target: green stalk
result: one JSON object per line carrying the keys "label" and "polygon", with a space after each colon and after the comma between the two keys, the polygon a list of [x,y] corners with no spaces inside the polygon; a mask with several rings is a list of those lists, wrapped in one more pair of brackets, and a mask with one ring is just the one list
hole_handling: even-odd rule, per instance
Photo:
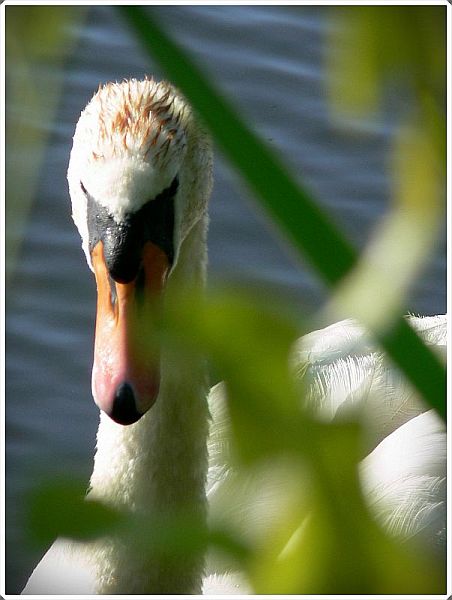
{"label": "green stalk", "polygon": [[[152,16],[152,10],[145,10],[140,6],[124,5],[117,7],[148,53],[166,72],[171,80],[183,93],[200,115],[224,154],[237,169],[254,192],[268,213],[301,254],[306,257],[322,279],[330,286],[339,282],[354,266],[359,258],[357,252],[315,202],[307,191],[297,184],[276,156],[269,149],[245,124],[232,107],[207,79],[186,53],[182,51],[158,25]],[[388,355],[433,408],[445,419],[446,413],[446,371],[438,357],[426,346],[401,316],[389,332],[372,331]]]}

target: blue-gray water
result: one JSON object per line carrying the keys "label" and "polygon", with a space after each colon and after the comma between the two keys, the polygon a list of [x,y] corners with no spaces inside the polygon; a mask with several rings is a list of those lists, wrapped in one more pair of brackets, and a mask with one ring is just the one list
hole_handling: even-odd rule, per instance
{"label": "blue-gray water", "polygon": [[[95,286],[80,248],[80,241],[70,218],[70,205],[65,177],[73,130],[80,112],[100,82],[160,73],[141,51],[113,7],[90,7],[86,22],[74,26],[79,40],[61,72],[62,94],[54,121],[36,125],[48,129],[50,134],[45,160],[26,225],[24,243],[7,292],[6,416],[7,480],[7,592],[18,593],[43,549],[30,549],[26,544],[21,502],[33,483],[45,475],[70,474],[88,479],[91,469],[98,413],[91,398],[90,377],[95,297]],[[376,120],[358,120],[341,127],[331,122],[325,92],[324,61],[327,9],[318,7],[231,6],[152,7],[168,30],[187,48],[269,144],[280,153],[293,172],[300,177],[358,247],[365,244],[377,219],[387,210],[389,189],[386,168],[391,139],[398,119],[404,115],[397,100]],[[324,299],[324,289],[305,263],[294,259],[258,210],[242,183],[219,155],[216,162],[209,245],[211,278],[257,285],[299,304],[300,311],[313,311]],[[443,236],[429,265],[415,283],[406,307],[416,313],[433,314],[445,311],[445,245]]]}

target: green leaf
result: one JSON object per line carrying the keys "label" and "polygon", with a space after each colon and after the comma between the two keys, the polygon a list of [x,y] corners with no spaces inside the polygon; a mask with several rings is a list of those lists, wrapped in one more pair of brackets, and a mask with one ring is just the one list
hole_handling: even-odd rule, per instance
{"label": "green leaf", "polygon": [[359,443],[360,437],[359,427],[349,424],[327,424],[318,434],[316,447],[311,449],[313,463],[311,494],[308,503],[301,498],[291,511],[282,513],[264,544],[257,548],[248,572],[257,594],[361,594],[439,594],[445,592],[445,569],[441,562],[426,552],[419,554],[415,545],[403,545],[386,535],[372,518],[363,497],[358,476]]}
{"label": "green leaf", "polygon": [[[357,253],[324,213],[319,208],[306,190],[295,183],[281,162],[244,123],[223,96],[219,94],[197,66],[170,38],[154,20],[151,10],[145,11],[142,7],[122,5],[117,7],[150,55],[163,67],[175,85],[179,87],[200,115],[227,157],[240,172],[259,198],[261,203],[299,251],[310,260],[319,275],[330,285],[337,283],[353,268],[357,261]],[[372,331],[388,354],[433,408],[445,419],[446,379],[445,368],[438,359],[400,317],[391,332]],[[419,361],[414,363],[413,356]]]}
{"label": "green leaf", "polygon": [[32,538],[39,543],[49,543],[59,536],[71,538],[78,540],[90,540],[112,532],[113,529],[121,524],[123,517],[112,509],[96,501],[86,499],[83,485],[72,480],[59,480],[42,483],[33,490],[29,499],[26,516],[27,530]]}

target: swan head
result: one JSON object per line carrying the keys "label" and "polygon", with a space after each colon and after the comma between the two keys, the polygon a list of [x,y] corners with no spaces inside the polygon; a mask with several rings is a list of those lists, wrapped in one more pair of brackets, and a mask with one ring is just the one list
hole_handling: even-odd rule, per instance
{"label": "swan head", "polygon": [[135,422],[152,406],[158,395],[160,381],[159,357],[143,350],[137,325],[147,299],[161,295],[177,263],[181,246],[193,225],[205,216],[211,188],[212,154],[209,142],[182,96],[168,83],[146,79],[110,83],[100,88],[82,112],[76,127],[68,170],[68,179],[73,218],[82,238],[82,246],[89,265],[95,275],[98,292],[92,386],[93,396],[97,405],[118,423],[125,425]]}

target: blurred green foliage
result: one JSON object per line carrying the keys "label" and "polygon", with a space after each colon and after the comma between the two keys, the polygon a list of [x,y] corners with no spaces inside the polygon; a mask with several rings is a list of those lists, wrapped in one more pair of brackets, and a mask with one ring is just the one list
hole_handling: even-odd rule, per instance
{"label": "blurred green foliage", "polygon": [[[361,426],[352,420],[328,423],[321,422],[302,405],[300,394],[289,368],[291,351],[300,328],[299,320],[286,311],[283,303],[265,304],[255,297],[223,291],[191,296],[184,290],[184,303],[175,301],[166,305],[162,321],[156,329],[164,345],[170,344],[183,357],[197,352],[209,357],[220,377],[225,379],[234,453],[224,460],[233,460],[237,470],[245,469],[252,480],[254,470],[265,464],[285,465],[285,499],[266,536],[251,548],[251,553],[242,564],[256,592],[264,594],[357,594],[442,593],[445,585],[444,568],[426,553],[421,555],[389,538],[374,521],[363,498],[358,475],[358,463],[362,459],[363,445]],[[235,504],[230,490],[225,489],[225,502]]]}
{"label": "blurred green foliage", "polygon": [[291,350],[299,328],[299,320],[284,313],[284,303],[264,304],[254,297],[225,291],[209,294],[184,288],[184,302],[167,302],[164,310],[153,312],[150,344],[157,342],[184,360],[189,355],[193,361],[208,356],[219,376],[225,378],[231,426],[231,454],[225,452],[224,458],[238,475],[238,487],[245,481],[248,488],[260,469],[265,468],[265,481],[257,486],[258,502],[265,505],[265,486],[281,486],[281,497],[261,523],[264,532],[253,540],[242,535],[233,511],[245,502],[253,512],[254,488],[242,490],[240,500],[236,503],[234,487],[226,485],[219,502],[229,507],[230,514],[212,517],[208,529],[190,514],[157,515],[151,519],[132,514],[114,512],[95,501],[84,502],[79,488],[73,494],[73,485],[44,488],[31,504],[30,529],[43,541],[48,541],[49,533],[87,540],[106,534],[133,539],[133,551],[175,560],[180,554],[202,552],[209,548],[221,553],[228,568],[241,568],[257,594],[440,594],[445,589],[445,571],[441,562],[424,550],[421,554],[409,545],[400,543],[386,535],[369,512],[359,482],[358,465],[363,455],[362,426],[352,419],[329,423],[321,422],[306,408],[289,370]]}
{"label": "blurred green foliage", "polygon": [[[396,112],[392,148],[388,168],[391,185],[391,210],[377,226],[356,268],[335,290],[328,309],[337,317],[353,314],[373,330],[387,328],[391,315],[403,313],[405,299],[412,283],[426,265],[445,215],[446,85],[446,6],[383,6],[345,6],[332,8],[329,46],[326,54],[328,70],[326,84],[332,119],[349,123],[370,116],[378,119],[383,110],[388,110],[388,99],[397,95],[399,102],[391,105]],[[417,349],[389,330],[384,346],[391,356],[398,352],[411,358]],[[444,401],[433,405],[445,416]],[[445,389],[437,388],[441,395],[445,398]]]}
{"label": "blurred green foliage", "polygon": [[102,535],[111,534],[124,520],[123,515],[95,500],[86,501],[86,482],[76,481],[72,478],[65,478],[61,477],[57,480],[41,481],[32,491],[27,501],[28,509],[26,525],[31,533],[30,540],[38,546],[51,544],[53,540],[60,535],[82,541],[95,539]]}
{"label": "blurred green foliage", "polygon": [[398,88],[404,87],[411,91],[406,107],[408,112],[414,112],[417,119],[422,118],[429,130],[431,140],[442,150],[442,165],[444,169],[446,144],[445,127],[446,72],[446,6],[417,5],[407,6],[343,6],[333,10],[330,45],[328,56],[329,76],[327,80],[331,105],[338,111],[355,117],[378,113],[388,85]]}
{"label": "blurred green foliage", "polygon": [[[429,403],[445,418],[446,377],[444,368],[438,359],[421,341],[403,319],[401,310],[408,283],[402,269],[391,275],[388,289],[393,289],[392,296],[380,314],[385,320],[373,318],[374,293],[367,304],[353,300],[363,286],[354,284],[355,279],[369,282],[368,273],[373,274],[375,263],[364,254],[365,262],[358,264],[357,253],[325,214],[320,209],[307,190],[296,183],[282,163],[248,127],[224,97],[216,91],[213,85],[193,62],[160,27],[151,12],[137,6],[120,6],[119,10],[127,20],[143,46],[161,65],[175,85],[179,87],[202,118],[227,157],[254,191],[261,204],[298,250],[311,261],[318,275],[331,285],[335,284],[342,293],[339,314],[345,309],[347,316],[354,316],[355,307],[371,309],[371,318],[362,309],[356,315],[367,325],[387,353]],[[441,204],[441,210],[422,210],[423,219],[404,219],[403,223],[413,223],[412,235],[404,235],[404,241],[411,244],[404,252],[406,260],[402,266],[411,275],[417,272],[421,254],[425,256],[432,243],[440,217],[444,212],[444,204],[438,195],[420,203],[422,207]],[[391,253],[394,239],[398,238],[399,232],[391,229],[388,244],[383,244],[384,267],[391,272],[390,266],[397,263]],[[341,291],[351,281],[352,293]],[[420,207],[418,201],[413,204],[405,196],[408,206]],[[375,288],[382,289],[381,281],[377,276]],[[411,353],[420,359],[419,363],[413,362]],[[422,233],[419,242],[420,253],[413,250],[418,247],[418,236]],[[385,230],[378,240],[386,241]]]}
{"label": "blurred green foliage", "polygon": [[[294,482],[304,473],[302,491],[295,491],[290,506],[273,525],[266,541],[255,547],[245,569],[257,593],[394,593],[439,593],[444,591],[445,579],[443,566],[430,557],[398,545],[381,531],[368,513],[359,484],[358,471],[361,432],[357,423],[321,424],[299,408],[299,394],[288,371],[290,348],[300,324],[289,319],[281,305],[269,312],[255,300],[231,299],[226,294],[205,303],[200,299],[168,307],[166,329],[179,339],[176,347],[187,349],[187,340],[191,340],[211,358],[226,382],[233,440],[240,468],[288,456]],[[381,343],[423,392],[435,390],[428,398],[443,416],[445,412],[445,376],[436,360],[427,355],[410,328],[400,318],[393,327],[389,326],[402,305],[408,286],[430,248],[444,209],[441,193],[442,157],[436,151],[438,136],[444,135],[443,110],[444,83],[445,10],[408,12],[398,6],[393,12],[377,7],[355,11],[351,6],[343,12],[347,41],[342,66],[352,70],[352,78],[337,66],[337,77],[346,89],[358,89],[356,97],[367,98],[367,109],[376,107],[388,73],[399,67],[415,82],[415,98],[422,96],[419,106],[425,116],[425,125],[411,118],[409,133],[401,132],[393,163],[402,167],[396,171],[394,205],[401,207],[403,222],[394,211],[387,221],[398,226],[384,226],[374,242],[376,256],[385,263],[391,262],[394,240],[406,242],[406,255],[413,257],[399,262],[399,286],[389,281],[397,296],[385,305],[387,321],[366,319]],[[375,263],[359,263],[350,245],[319,210],[308,191],[296,185],[280,162],[249,129],[188,58],[160,28],[150,14],[131,6],[121,9],[144,44],[199,111],[218,144],[261,199],[263,205],[326,280],[337,284],[347,273],[375,271]],[[412,184],[413,169],[421,168],[422,184]],[[340,56],[339,40],[330,47],[330,54]],[[352,308],[357,299],[357,285],[346,308]],[[351,84],[363,76],[363,87]],[[424,381],[414,374],[414,369],[423,373]],[[308,466],[308,477],[299,462]],[[402,236],[406,223],[412,227]],[[340,89],[334,95],[339,105]]]}
{"label": "blurred green foliage", "polygon": [[6,276],[8,283],[12,276],[18,259],[44,158],[49,130],[48,124],[53,121],[63,82],[62,70],[66,58],[70,53],[74,42],[73,29],[84,16],[86,10],[83,6],[21,5],[5,5],[5,63],[6,125],[5,140],[7,151],[5,158],[6,186],[7,201],[5,208],[7,254],[5,264]]}
{"label": "blurred green foliage", "polygon": [[[175,353],[207,355],[218,374],[226,380],[231,426],[232,461],[238,474],[254,476],[263,468],[285,473],[284,501],[278,514],[255,544],[241,538],[233,522],[212,522],[209,531],[189,515],[173,516],[170,522],[140,520],[136,515],[119,515],[95,502],[85,502],[79,489],[65,484],[43,486],[30,503],[29,525],[39,540],[46,542],[56,534],[85,540],[105,534],[132,535],[144,553],[200,552],[213,545],[242,567],[258,594],[433,594],[445,592],[445,568],[435,558],[387,537],[369,514],[359,483],[358,464],[362,457],[362,431],[359,422],[321,423],[301,405],[302,387],[292,379],[289,368],[291,346],[300,332],[300,319],[292,317],[283,304],[263,305],[254,298],[224,293],[211,296],[187,296],[184,303],[168,304],[155,329],[161,342],[173,347]],[[405,80],[413,87],[413,109],[407,119],[409,133],[401,132],[396,145],[401,167],[397,168],[394,201],[411,228],[403,239],[415,257],[401,266],[410,274],[397,289],[397,301],[391,301],[391,324],[403,304],[403,296],[422,259],[427,255],[443,209],[440,189],[444,174],[445,12],[442,7],[342,7],[336,14],[345,45],[336,38],[330,56],[332,105],[354,115],[377,108],[388,77]],[[178,49],[146,11],[134,5],[118,7],[138,36],[199,111],[216,140],[262,200],[264,206],[300,251],[308,256],[321,277],[331,284],[350,286],[333,289],[334,310],[346,310],[355,304],[375,268],[375,255],[386,265],[394,260],[388,250],[402,230],[383,227],[374,240],[372,261],[359,262],[355,252],[306,190],[295,184],[283,165],[244,124],[221,95],[217,93],[185,53]],[[374,334],[436,409],[445,415],[444,369],[400,318],[393,327],[364,315],[376,328]],[[45,18],[44,6],[35,9],[48,28],[49,49],[41,49],[33,12],[12,10],[7,50],[14,59],[29,68],[35,56],[47,56],[64,42],[60,17]],[[422,170],[422,193],[410,181],[413,167]],[[34,30],[25,44],[17,43],[27,26]],[[17,133],[22,142],[30,144],[33,136]],[[10,91],[11,95],[23,94],[26,88],[19,86]],[[428,230],[419,243],[419,222]],[[62,20],[75,18],[61,6]],[[34,112],[42,110],[39,101],[31,100]],[[7,203],[15,207],[14,189]],[[387,221],[397,223],[397,211]],[[17,164],[12,156],[11,177]],[[387,281],[377,280],[380,290]],[[19,58],[18,46],[26,58]]]}

